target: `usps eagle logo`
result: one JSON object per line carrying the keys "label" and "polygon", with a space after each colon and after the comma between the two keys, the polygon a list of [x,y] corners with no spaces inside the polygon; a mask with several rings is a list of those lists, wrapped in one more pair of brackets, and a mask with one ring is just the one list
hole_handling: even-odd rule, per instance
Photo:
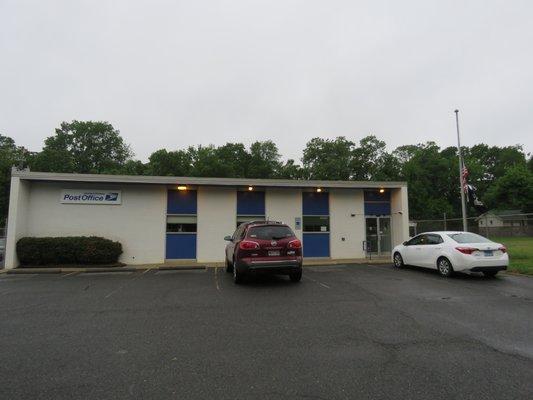
{"label": "usps eagle logo", "polygon": [[105,201],[117,201],[118,199],[118,193],[107,193],[105,197]]}

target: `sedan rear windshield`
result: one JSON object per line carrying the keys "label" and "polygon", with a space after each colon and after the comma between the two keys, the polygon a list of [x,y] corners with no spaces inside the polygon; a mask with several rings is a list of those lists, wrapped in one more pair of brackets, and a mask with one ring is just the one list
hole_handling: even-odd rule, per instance
{"label": "sedan rear windshield", "polygon": [[484,243],[491,242],[490,240],[482,236],[472,233],[458,233],[456,234],[448,234],[449,237],[458,243]]}
{"label": "sedan rear windshield", "polygon": [[265,240],[277,240],[285,238],[294,236],[293,232],[289,227],[285,226],[272,226],[263,226],[251,227],[248,233],[248,238],[253,238]]}

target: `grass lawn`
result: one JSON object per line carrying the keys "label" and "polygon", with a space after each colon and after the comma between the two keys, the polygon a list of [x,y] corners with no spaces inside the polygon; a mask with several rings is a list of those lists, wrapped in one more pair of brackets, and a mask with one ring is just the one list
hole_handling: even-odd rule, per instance
{"label": "grass lawn", "polygon": [[490,239],[496,242],[504,244],[507,247],[510,259],[510,263],[509,270],[515,272],[520,272],[518,273],[533,275],[533,237],[490,237]]}

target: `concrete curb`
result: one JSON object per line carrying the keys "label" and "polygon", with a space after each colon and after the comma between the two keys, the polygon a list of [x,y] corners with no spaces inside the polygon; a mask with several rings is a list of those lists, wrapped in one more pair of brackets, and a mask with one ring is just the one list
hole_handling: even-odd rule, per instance
{"label": "concrete curb", "polygon": [[157,268],[153,268],[161,271],[176,270],[205,270],[207,267],[204,265],[192,265],[188,266],[162,266]]}
{"label": "concrete curb", "polygon": [[90,274],[99,273],[115,272],[122,273],[129,273],[150,270],[172,271],[187,270],[206,270],[206,265],[184,265],[182,266],[161,266],[157,267],[151,266],[121,267],[97,267],[77,268],[73,267],[63,268],[19,268],[3,270],[0,270],[0,273],[13,274],[67,274],[75,272],[80,273],[86,273]]}
{"label": "concrete curb", "polygon": [[[85,268],[83,272],[88,273],[112,272],[136,272],[137,270],[136,268],[130,267],[105,267],[99,268],[100,267],[91,268],[93,267],[89,268]],[[68,272],[72,272],[74,271],[70,271]]]}
{"label": "concrete curb", "polygon": [[59,274],[62,272],[61,268],[26,268],[28,269],[20,268],[22,269],[16,268],[18,269],[11,269],[6,271],[7,274]]}

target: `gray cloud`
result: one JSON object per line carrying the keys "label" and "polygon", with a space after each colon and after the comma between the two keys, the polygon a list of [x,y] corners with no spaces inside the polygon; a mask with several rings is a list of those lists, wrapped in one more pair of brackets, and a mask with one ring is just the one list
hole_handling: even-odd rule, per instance
{"label": "gray cloud", "polygon": [[523,144],[527,151],[533,151],[533,52],[532,3],[528,1],[304,1],[240,0],[218,1],[2,1],[0,5],[0,131],[32,150],[40,150],[43,141],[63,120],[80,119],[108,120],[119,129],[141,160],[158,148],[179,148],[197,144],[222,144],[229,141],[275,140],[284,156],[298,159],[306,142],[314,136],[331,137],[343,135],[355,141],[372,132],[391,146],[433,140],[444,146],[455,145],[453,109],[461,108],[463,143],[469,146],[480,142],[497,145]]}

